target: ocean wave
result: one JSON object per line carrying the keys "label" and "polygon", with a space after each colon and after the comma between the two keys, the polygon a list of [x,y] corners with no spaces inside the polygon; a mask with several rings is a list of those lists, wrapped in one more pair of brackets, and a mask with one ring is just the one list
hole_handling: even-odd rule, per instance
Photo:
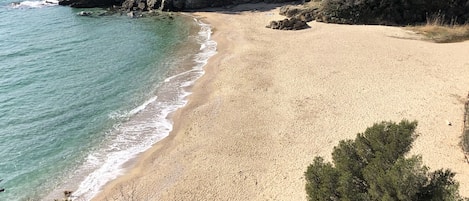
{"label": "ocean wave", "polygon": [[110,115],[110,118],[130,118],[130,120],[118,125],[114,130],[109,133],[110,138],[109,143],[91,154],[87,157],[85,163],[77,170],[76,174],[82,174],[87,175],[72,196],[80,200],[90,200],[99,193],[100,189],[108,182],[116,178],[124,172],[124,164],[141,153],[150,148],[155,143],[168,136],[173,128],[172,121],[168,118],[171,113],[186,105],[187,101],[187,96],[191,93],[184,89],[192,84],[205,73],[203,69],[210,57],[216,54],[216,42],[211,39],[211,29],[210,25],[204,23],[199,20],[195,19],[200,28],[196,41],[200,44],[200,51],[194,56],[193,60],[195,64],[191,70],[170,77],[165,80],[161,90],[167,89],[170,97],[160,96],[155,96],[132,110],[127,112],[118,112]]}
{"label": "ocean wave", "polygon": [[45,7],[54,6],[58,5],[58,0],[45,0],[43,1],[29,1],[15,2],[10,4],[11,7],[14,8],[40,8]]}
{"label": "ocean wave", "polygon": [[200,45],[200,53],[196,54],[193,60],[196,64],[196,66],[191,70],[175,75],[172,76],[165,79],[164,82],[168,82],[176,78],[192,73],[200,73],[201,75],[204,73],[203,68],[207,63],[209,58],[214,55],[216,54],[217,43],[215,41],[211,40],[211,36],[212,32],[210,25],[206,24],[201,21],[197,19],[194,19],[196,22],[201,28],[198,34],[197,40]]}
{"label": "ocean wave", "polygon": [[145,109],[148,105],[156,101],[157,100],[157,96],[154,96],[139,106],[127,112],[114,112],[108,115],[110,119],[124,119],[128,118],[137,114],[141,111]]}

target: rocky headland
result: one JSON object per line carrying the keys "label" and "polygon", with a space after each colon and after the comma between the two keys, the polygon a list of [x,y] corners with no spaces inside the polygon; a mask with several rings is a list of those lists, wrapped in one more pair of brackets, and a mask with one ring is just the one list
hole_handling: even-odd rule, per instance
{"label": "rocky headland", "polygon": [[155,10],[172,11],[182,11],[214,7],[220,7],[232,5],[236,5],[246,3],[259,3],[263,2],[268,3],[277,3],[292,2],[292,0],[228,0],[224,1],[202,0],[60,0],[58,4],[79,8],[104,7],[120,7],[125,10],[134,11],[134,10],[145,11]]}
{"label": "rocky headland", "polygon": [[298,30],[308,28],[307,22],[316,21],[320,22],[344,24],[364,24],[387,25],[401,26],[423,24],[432,21],[436,21],[443,24],[465,24],[469,23],[469,0],[445,1],[434,3],[430,0],[423,0],[418,2],[406,0],[398,3],[390,0],[373,0],[367,1],[341,0],[302,0],[298,1],[288,0],[230,0],[224,1],[202,0],[59,0],[59,4],[79,8],[104,7],[126,13],[131,17],[143,16],[149,13],[160,13],[155,11],[191,11],[199,9],[218,7],[227,7],[249,3],[275,3],[296,2],[291,5],[284,5],[280,10],[279,14],[287,17],[281,20],[273,21],[267,24],[267,28],[286,30]]}

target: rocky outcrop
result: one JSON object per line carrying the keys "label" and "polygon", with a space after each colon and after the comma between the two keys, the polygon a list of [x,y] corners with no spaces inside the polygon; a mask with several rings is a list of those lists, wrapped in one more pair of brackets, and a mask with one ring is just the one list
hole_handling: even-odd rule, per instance
{"label": "rocky outcrop", "polygon": [[64,5],[79,8],[84,8],[103,7],[107,7],[115,5],[121,5],[122,1],[120,0],[59,0],[59,5]]}
{"label": "rocky outcrop", "polygon": [[231,5],[235,5],[247,3],[258,3],[262,2],[269,3],[278,3],[291,2],[294,0],[166,0],[166,5],[165,3],[164,9],[177,10],[188,10],[204,8],[213,7],[219,7]]}
{"label": "rocky outcrop", "polygon": [[283,30],[299,30],[309,28],[309,27],[306,22],[297,18],[292,18],[288,19],[287,17],[287,19],[276,21],[271,21],[269,25],[265,26],[268,28]]}
{"label": "rocky outcrop", "polygon": [[294,0],[59,0],[59,5],[68,5],[72,7],[86,8],[93,7],[100,7],[121,6],[125,10],[139,10],[143,11],[160,9],[164,11],[177,11],[199,9],[204,8],[215,7],[219,7],[231,5],[235,5],[245,3],[258,3],[262,2],[269,3],[277,3],[290,2]]}
{"label": "rocky outcrop", "polygon": [[310,7],[302,5],[285,5],[280,8],[279,14],[288,17],[287,19],[276,21],[272,21],[265,27],[269,28],[283,30],[299,30],[309,28],[307,22],[313,21],[319,9],[316,7]]}
{"label": "rocky outcrop", "polygon": [[303,21],[309,22],[314,20],[317,15],[318,11],[319,13],[319,8],[315,7],[306,7],[302,5],[288,5],[280,7],[279,15],[283,15],[289,18],[296,18]]}
{"label": "rocky outcrop", "polygon": [[160,9],[162,2],[162,0],[125,0],[122,4],[122,9],[128,11],[143,11],[156,10]]}

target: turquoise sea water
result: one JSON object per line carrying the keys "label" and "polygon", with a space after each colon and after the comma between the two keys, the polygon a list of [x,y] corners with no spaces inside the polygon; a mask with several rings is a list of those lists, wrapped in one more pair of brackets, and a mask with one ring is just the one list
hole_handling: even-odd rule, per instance
{"label": "turquoise sea water", "polygon": [[0,193],[0,200],[11,201],[32,198],[39,200],[51,200],[60,196],[63,190],[75,190],[74,196],[87,200],[97,193],[104,184],[122,173],[122,165],[168,134],[172,127],[168,115],[186,103],[187,89],[203,72],[202,68],[206,61],[215,51],[215,43],[209,40],[210,30],[208,26],[195,20],[177,16],[173,19],[144,18],[136,19],[118,15],[95,17],[76,16],[80,10],[37,1],[25,1],[14,5],[11,0],[0,0],[0,180],[0,188],[5,188],[5,192]]}

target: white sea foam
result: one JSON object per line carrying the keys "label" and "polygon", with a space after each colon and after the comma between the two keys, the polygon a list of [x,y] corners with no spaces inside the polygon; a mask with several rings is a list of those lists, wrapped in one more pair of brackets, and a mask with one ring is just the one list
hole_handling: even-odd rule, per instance
{"label": "white sea foam", "polygon": [[198,32],[198,36],[197,41],[201,44],[200,47],[200,52],[194,57],[194,61],[196,65],[193,69],[176,75],[174,75],[165,79],[164,82],[168,82],[176,78],[187,75],[187,74],[194,73],[200,74],[199,76],[203,75],[204,71],[203,72],[203,68],[207,63],[209,58],[214,55],[216,54],[216,50],[217,44],[215,41],[211,40],[211,35],[212,33],[210,25],[204,23],[199,20],[195,19],[194,19],[199,25],[202,29]]}
{"label": "white sea foam", "polygon": [[14,3],[11,4],[11,7],[16,8],[39,8],[51,6],[55,6],[58,5],[58,0],[45,0],[43,1],[25,1]]}
{"label": "white sea foam", "polygon": [[196,65],[190,70],[170,77],[165,80],[161,90],[168,89],[168,94],[175,96],[171,98],[159,97],[155,96],[129,112],[123,113],[115,113],[110,115],[111,118],[129,117],[131,119],[116,127],[109,135],[111,136],[108,144],[104,145],[101,149],[89,155],[83,165],[77,170],[76,174],[90,173],[86,177],[80,184],[74,195],[79,200],[89,200],[93,198],[107,182],[114,179],[123,173],[123,165],[138,154],[148,149],[155,143],[166,137],[172,129],[172,122],[167,116],[187,104],[187,96],[191,94],[183,88],[193,85],[198,78],[204,74],[203,66],[207,64],[208,59],[216,53],[216,42],[211,40],[211,26],[195,19],[201,28],[198,34],[197,41],[200,45],[200,52],[194,56],[193,60]]}
{"label": "white sea foam", "polygon": [[132,116],[138,113],[143,110],[151,103],[155,102],[157,100],[157,96],[154,97],[148,100],[141,105],[134,109],[129,112],[129,115]]}

